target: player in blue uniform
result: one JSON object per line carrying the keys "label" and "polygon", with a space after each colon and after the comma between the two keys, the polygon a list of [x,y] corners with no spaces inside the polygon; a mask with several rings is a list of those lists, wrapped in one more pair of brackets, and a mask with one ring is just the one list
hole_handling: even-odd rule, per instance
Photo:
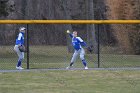
{"label": "player in blue uniform", "polygon": [[19,29],[19,33],[16,39],[16,43],[15,44],[14,49],[18,56],[18,61],[16,67],[16,69],[20,70],[25,69],[21,67],[22,61],[24,58],[24,52],[22,52],[19,50],[19,46],[25,45],[24,44],[24,36],[26,28],[24,27],[20,27]]}
{"label": "player in blue uniform", "polygon": [[66,69],[70,69],[76,60],[78,55],[80,54],[80,59],[81,59],[83,64],[85,68],[83,69],[88,69],[87,64],[87,63],[84,57],[85,53],[84,49],[81,47],[84,46],[86,47],[86,43],[79,37],[77,37],[77,31],[74,31],[72,35],[68,29],[67,32],[70,36],[72,39],[72,44],[74,48],[75,51],[72,57],[70,64]]}

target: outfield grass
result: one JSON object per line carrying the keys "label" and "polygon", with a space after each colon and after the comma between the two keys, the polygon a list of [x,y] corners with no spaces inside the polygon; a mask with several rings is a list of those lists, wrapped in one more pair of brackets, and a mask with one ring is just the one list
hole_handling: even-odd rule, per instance
{"label": "outfield grass", "polygon": [[[68,53],[67,48],[68,47],[62,46],[30,46],[30,68],[38,68],[36,69],[43,68],[64,68],[69,65],[69,63],[71,59],[72,53]],[[139,63],[140,57],[137,55],[127,55],[109,54],[103,54],[103,53],[99,56],[101,57],[100,62],[101,60],[100,66],[105,68],[112,67],[140,67],[140,61]],[[2,46],[4,47],[0,47],[0,69],[15,69],[15,66],[17,62],[17,58],[16,54],[13,50],[13,47],[9,46]],[[90,68],[97,67],[97,55],[95,54],[86,54],[86,56],[85,57],[88,63],[88,65]],[[79,58],[76,63],[75,62],[74,67],[83,67],[82,63],[81,62]],[[23,67],[26,68],[26,53],[25,55],[25,60],[23,62]]]}
{"label": "outfield grass", "polygon": [[[25,72],[6,72],[0,73],[0,93],[140,93],[140,72],[139,70],[135,71],[134,70],[130,71],[129,70],[123,71],[111,71],[103,70],[105,71],[89,70],[58,70],[60,71],[54,70],[56,71],[49,70],[31,70],[33,71]],[[67,52],[67,48],[63,46],[31,46],[30,49],[30,66],[32,69],[35,68],[37,69],[42,68],[40,69],[47,68],[65,68],[69,64],[72,54]],[[101,54],[101,67],[106,67],[104,68],[113,67],[140,67],[140,57],[136,55],[128,55],[106,54]],[[3,46],[5,47],[0,47],[0,69],[15,69],[15,66],[17,58],[16,54],[14,52],[10,46]],[[97,55],[93,54],[88,54],[85,56],[88,62],[88,66],[92,68],[94,67],[96,62],[97,62]],[[80,60],[78,59],[74,66],[75,67],[83,67],[83,66]],[[24,67],[26,67],[26,60],[25,61],[24,59],[23,66]],[[25,59],[27,58],[25,54]]]}
{"label": "outfield grass", "polygon": [[110,71],[104,70],[106,71],[86,70],[66,70],[60,71],[62,70],[56,71],[45,71],[37,70],[39,71],[24,72],[20,72],[4,73],[0,73],[0,93],[140,93],[140,71]]}

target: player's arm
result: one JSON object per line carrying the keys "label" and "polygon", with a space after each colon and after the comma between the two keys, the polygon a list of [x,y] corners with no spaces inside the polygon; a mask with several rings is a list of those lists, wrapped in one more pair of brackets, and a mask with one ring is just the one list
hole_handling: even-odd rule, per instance
{"label": "player's arm", "polygon": [[81,42],[81,45],[85,47],[87,46],[86,42]]}
{"label": "player's arm", "polygon": [[77,37],[82,47],[83,45],[87,50],[88,51],[91,53],[93,52],[93,46],[87,46],[86,42],[85,42],[79,37]]}
{"label": "player's arm", "polygon": [[67,32],[72,39],[73,37],[73,36],[68,29]]}
{"label": "player's arm", "polygon": [[80,42],[81,46],[87,47],[85,46],[87,46],[86,42],[85,42],[79,37],[77,37],[79,42]]}

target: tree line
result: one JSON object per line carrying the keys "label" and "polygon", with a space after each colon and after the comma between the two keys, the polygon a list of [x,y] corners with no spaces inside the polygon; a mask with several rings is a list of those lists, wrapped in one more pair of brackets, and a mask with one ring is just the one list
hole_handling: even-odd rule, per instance
{"label": "tree line", "polygon": [[[1,0],[0,3],[0,19],[39,19],[43,20],[56,19],[75,19],[73,20],[82,19],[86,19],[90,20],[95,19],[103,20],[110,19],[139,19],[140,11],[140,5],[139,7],[140,1],[138,0],[86,0]],[[140,37],[139,24],[135,25],[125,25],[121,24],[119,25],[115,24],[109,25],[105,24],[99,25],[78,25],[71,24],[67,25],[65,24],[61,25],[53,24],[55,25],[45,24],[36,25],[38,24],[31,24],[33,25],[29,25],[30,41],[31,44],[36,45],[68,45],[70,50],[71,50],[71,46],[70,42],[71,42],[65,32],[68,29],[72,31],[77,30],[79,34],[88,44],[89,45],[94,45],[94,49],[96,53],[97,45],[97,33],[99,29],[100,31],[100,44],[103,46],[107,46],[114,47],[118,46],[121,50],[122,48],[123,53],[130,54],[140,54]],[[0,25],[0,40],[1,38],[0,44],[3,45],[7,45],[14,44],[14,40],[17,34],[18,29],[21,25],[17,24],[13,25],[8,24],[6,25]]]}

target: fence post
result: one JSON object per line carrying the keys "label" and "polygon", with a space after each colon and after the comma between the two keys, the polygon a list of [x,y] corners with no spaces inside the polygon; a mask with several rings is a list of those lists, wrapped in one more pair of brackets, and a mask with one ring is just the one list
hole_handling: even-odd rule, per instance
{"label": "fence post", "polygon": [[27,24],[27,69],[29,69],[29,24]]}
{"label": "fence post", "polygon": [[97,27],[98,31],[97,30],[98,38],[98,68],[100,68],[100,31],[99,24],[97,24]]}

